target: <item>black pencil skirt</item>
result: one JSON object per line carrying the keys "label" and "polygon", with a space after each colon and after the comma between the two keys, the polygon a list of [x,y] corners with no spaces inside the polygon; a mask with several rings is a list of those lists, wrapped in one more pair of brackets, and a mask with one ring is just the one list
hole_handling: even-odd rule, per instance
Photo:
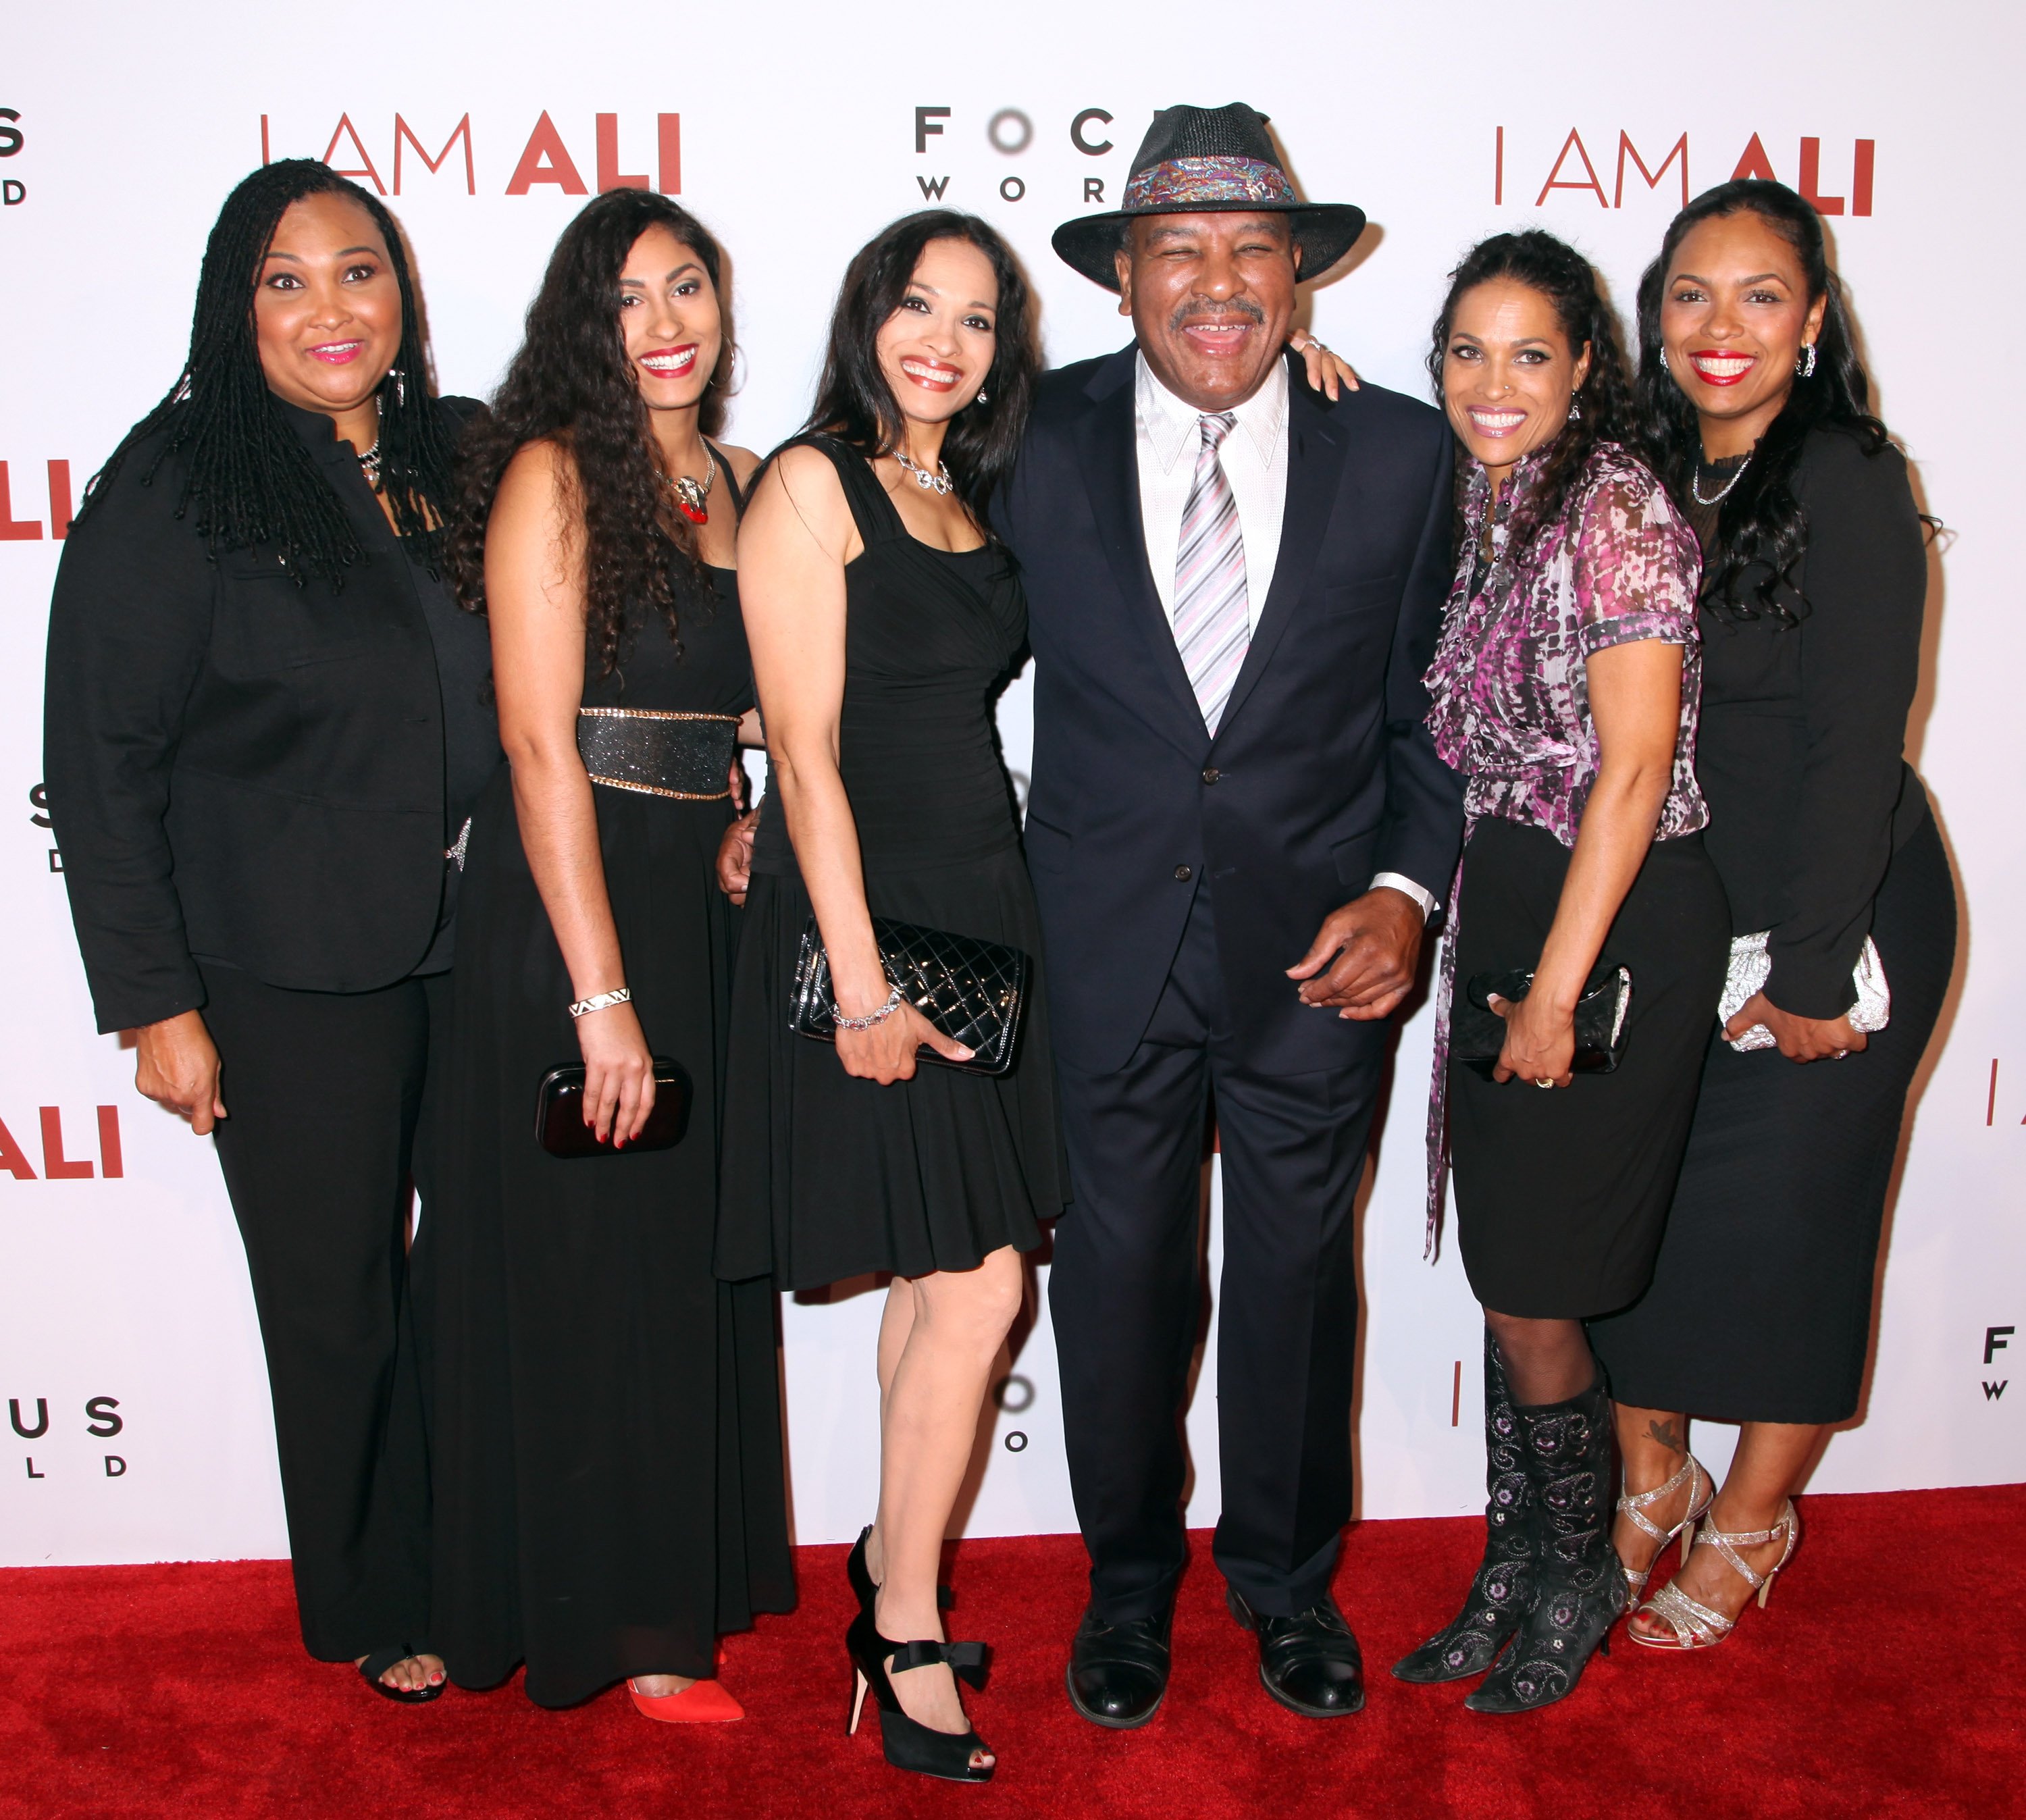
{"label": "black pencil skirt", "polygon": [[[1630,969],[1633,986],[1621,1066],[1609,1075],[1577,1075],[1571,1087],[1545,1092],[1523,1080],[1498,1085],[1458,1062],[1450,1064],[1448,1113],[1459,1246],[1473,1292],[1487,1310],[1520,1317],[1582,1318],[1626,1307],[1648,1287],[1693,1116],[1700,1073],[1726,969],[1729,934],[1727,900],[1698,834],[1654,845],[1607,936],[1603,955]],[[1477,973],[1534,967],[1555,915],[1571,853],[1547,831],[1490,818],[1475,830],[1464,853],[1459,901],[1457,991]]]}
{"label": "black pencil skirt", "polygon": [[1931,820],[1896,852],[1875,902],[1872,930],[1892,994],[1890,1024],[1844,1060],[1795,1064],[1773,1048],[1738,1053],[1721,1041],[1709,1045],[1692,1133],[1652,1286],[1634,1308],[1592,1327],[1593,1341],[1620,1402],[1724,1420],[1820,1424],[1840,1422],[1856,1413],[1870,1345],[1875,1274],[1884,1211],[1910,1085],[1934,1030],[1953,971],[1958,908],[1947,855]]}

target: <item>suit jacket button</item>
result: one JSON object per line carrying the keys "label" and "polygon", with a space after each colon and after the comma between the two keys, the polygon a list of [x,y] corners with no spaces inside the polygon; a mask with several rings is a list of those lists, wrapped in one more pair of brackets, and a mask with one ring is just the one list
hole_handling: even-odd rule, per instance
{"label": "suit jacket button", "polygon": [[1192,868],[1186,864],[1176,868],[1173,875],[1174,879],[1180,882],[1186,882],[1192,877]]}
{"label": "suit jacket button", "polygon": [[1220,780],[1221,772],[1217,768],[1211,767],[1203,770],[1201,774],[1201,780],[1205,786],[1214,785]]}

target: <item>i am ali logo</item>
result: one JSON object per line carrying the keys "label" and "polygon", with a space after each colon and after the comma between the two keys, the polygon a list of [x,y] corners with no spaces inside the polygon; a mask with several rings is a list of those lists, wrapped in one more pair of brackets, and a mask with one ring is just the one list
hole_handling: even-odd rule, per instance
{"label": "i am ali logo", "polygon": [[[532,194],[547,186],[569,197],[592,193],[584,172],[592,173],[597,193],[621,187],[654,188],[671,195],[681,193],[680,116],[670,112],[653,115],[651,132],[639,118],[595,112],[591,118],[590,157],[585,158],[582,121],[566,115],[576,149],[546,109],[531,126],[499,134],[474,129],[472,113],[466,112],[433,150],[440,120],[419,128],[399,111],[385,127],[363,114],[358,121],[341,112],[319,155],[307,150],[323,137],[321,130],[307,138],[303,155],[317,155],[340,175],[371,185],[381,197],[413,193],[418,186],[439,187],[430,181],[448,175],[469,197],[480,194],[479,171],[488,169],[487,193],[515,197]],[[280,146],[271,115],[260,116],[260,138],[263,165],[295,153]],[[505,157],[495,149],[518,147],[503,190],[495,188]],[[651,144],[654,176],[626,165],[647,163]]]}
{"label": "i am ali logo", "polygon": [[1623,208],[1629,188],[1635,202],[1644,194],[1662,196],[1670,208],[1685,207],[1693,195],[1726,179],[1756,178],[1787,182],[1824,216],[1869,217],[1873,212],[1877,142],[1866,137],[1825,145],[1819,136],[1799,135],[1791,163],[1783,150],[1777,163],[1763,135],[1753,131],[1740,150],[1721,152],[1713,172],[1706,164],[1693,180],[1690,173],[1690,134],[1684,129],[1670,143],[1663,133],[1645,133],[1646,153],[1626,127],[1593,132],[1589,142],[1574,125],[1558,142],[1550,134],[1523,134],[1501,126],[1495,129],[1490,172],[1493,204],[1542,209],[1552,198],[1588,198],[1605,209]]}

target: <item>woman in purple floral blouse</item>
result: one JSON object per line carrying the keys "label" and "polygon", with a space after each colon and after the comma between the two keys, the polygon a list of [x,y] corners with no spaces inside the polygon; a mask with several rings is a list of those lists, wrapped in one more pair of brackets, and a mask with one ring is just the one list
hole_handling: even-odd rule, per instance
{"label": "woman in purple floral blouse", "polygon": [[[1612,1411],[1582,1323],[1637,1299],[1648,1284],[1693,1113],[1703,1051],[1728,956],[1728,907],[1699,833],[1707,817],[1693,772],[1699,673],[1696,540],[1652,473],[1625,449],[1630,403],[1617,326],[1587,263],[1552,236],[1534,231],[1486,240],[1453,274],[1429,363],[1466,454],[1457,578],[1429,683],[1437,747],[1466,779],[1468,835],[1443,964],[1431,1166],[1439,1170],[1446,1100],[1461,1252],[1485,1313],[1488,1535],[1483,1560],[1459,1616],[1394,1670],[1409,1682],[1450,1681],[1491,1671],[1466,1704],[1475,1711],[1526,1711],[1566,1695],[1626,1601],[1610,1538]],[[1453,999],[1479,974],[1531,974],[1523,997],[1488,1000],[1505,1019],[1501,1049],[1487,1074],[1447,1055]],[[1579,997],[1622,968],[1631,982],[1615,1070],[1579,1073],[1574,1020]]]}

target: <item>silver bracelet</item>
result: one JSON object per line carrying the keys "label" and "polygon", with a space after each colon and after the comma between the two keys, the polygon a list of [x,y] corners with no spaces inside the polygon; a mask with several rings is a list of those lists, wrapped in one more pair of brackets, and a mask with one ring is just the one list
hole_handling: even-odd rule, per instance
{"label": "silver bracelet", "polygon": [[838,1011],[834,1012],[833,1020],[835,1029],[856,1031],[872,1028],[885,1022],[903,1003],[900,986],[893,984],[886,1003],[872,1012],[862,1017],[848,1017]]}
{"label": "silver bracelet", "polygon": [[574,1020],[610,1007],[631,1003],[630,989],[623,986],[614,990],[597,993],[568,1006],[569,1014]]}

